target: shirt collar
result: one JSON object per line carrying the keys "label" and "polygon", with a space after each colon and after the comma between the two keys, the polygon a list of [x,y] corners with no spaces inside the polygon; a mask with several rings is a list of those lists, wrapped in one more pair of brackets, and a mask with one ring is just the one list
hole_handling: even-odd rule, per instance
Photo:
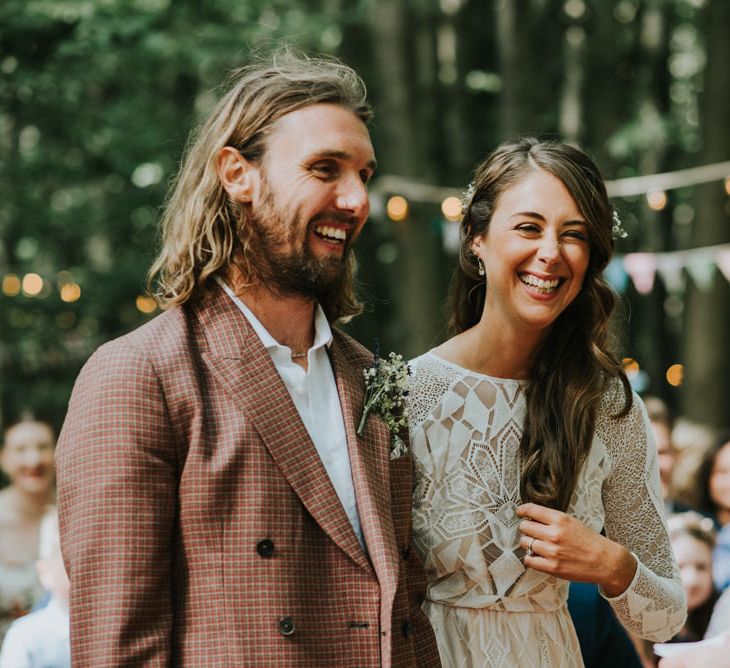
{"label": "shirt collar", "polygon": [[[266,349],[270,351],[277,349],[288,348],[276,341],[261,322],[247,306],[219,276],[214,276],[217,282],[245,316]],[[315,350],[322,347],[329,347],[333,340],[332,330],[321,306],[317,302],[314,314],[314,327],[315,331],[313,344],[310,350]]]}

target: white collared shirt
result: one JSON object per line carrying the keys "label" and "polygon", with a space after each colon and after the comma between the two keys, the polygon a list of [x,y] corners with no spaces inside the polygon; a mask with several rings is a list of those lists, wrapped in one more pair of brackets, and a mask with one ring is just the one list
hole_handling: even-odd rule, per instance
{"label": "white collared shirt", "polygon": [[320,305],[316,306],[314,321],[314,342],[307,354],[308,366],[307,371],[291,359],[291,349],[277,342],[253,313],[222,279],[215,277],[217,281],[242,312],[269,353],[313,442],[323,464],[360,543],[364,548],[364,541],[357,508],[348,450],[344,419],[334,376],[327,351],[332,341],[332,332],[326,317]]}

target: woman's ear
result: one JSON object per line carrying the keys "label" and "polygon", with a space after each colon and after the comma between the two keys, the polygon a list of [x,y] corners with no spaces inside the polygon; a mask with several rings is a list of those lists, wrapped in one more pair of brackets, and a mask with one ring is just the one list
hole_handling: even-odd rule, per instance
{"label": "woman's ear", "polygon": [[481,249],[484,241],[482,236],[473,236],[469,244],[469,248],[474,255],[477,255],[479,250]]}
{"label": "woman's ear", "polygon": [[254,192],[254,184],[258,174],[258,168],[248,160],[236,149],[226,145],[218,153],[216,157],[216,170],[221,183],[231,199],[240,203],[250,202]]}

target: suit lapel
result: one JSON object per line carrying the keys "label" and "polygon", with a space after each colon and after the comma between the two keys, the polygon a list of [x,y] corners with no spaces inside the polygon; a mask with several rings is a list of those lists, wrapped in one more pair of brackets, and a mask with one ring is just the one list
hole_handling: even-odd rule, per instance
{"label": "suit lapel", "polygon": [[338,546],[363,568],[370,570],[371,566],[358,540],[314,445],[282,380],[270,356],[242,313],[224,292],[218,288],[209,302],[200,309],[198,321],[208,344],[208,351],[202,353],[202,358],[218,381],[252,424],[280,470],[313,518]]}
{"label": "suit lapel", "polygon": [[362,372],[368,362],[360,356],[356,359],[348,359],[342,345],[343,335],[335,330],[330,355],[335,376],[347,434],[350,459],[359,515],[367,548],[381,586],[381,596],[385,599],[394,596],[397,586],[399,560],[390,505],[390,469],[389,454],[390,434],[386,425],[374,416],[368,416],[362,436],[357,436],[356,430],[362,411],[365,387]]}

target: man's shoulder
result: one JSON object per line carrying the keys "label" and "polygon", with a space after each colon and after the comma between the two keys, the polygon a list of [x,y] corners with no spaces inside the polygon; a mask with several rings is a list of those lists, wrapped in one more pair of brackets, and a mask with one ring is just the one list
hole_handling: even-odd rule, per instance
{"label": "man's shoulder", "polygon": [[128,354],[141,354],[146,357],[165,357],[174,355],[181,347],[185,347],[189,329],[187,318],[184,308],[176,306],[161,313],[142,325],[125,334],[110,340],[100,346],[96,351],[95,356],[113,357]]}
{"label": "man's shoulder", "polygon": [[175,307],[165,311],[139,327],[123,335],[106,342],[97,348],[85,363],[77,382],[83,385],[97,386],[126,384],[131,386],[157,376],[159,372],[176,367],[190,356],[189,326],[184,308]]}

